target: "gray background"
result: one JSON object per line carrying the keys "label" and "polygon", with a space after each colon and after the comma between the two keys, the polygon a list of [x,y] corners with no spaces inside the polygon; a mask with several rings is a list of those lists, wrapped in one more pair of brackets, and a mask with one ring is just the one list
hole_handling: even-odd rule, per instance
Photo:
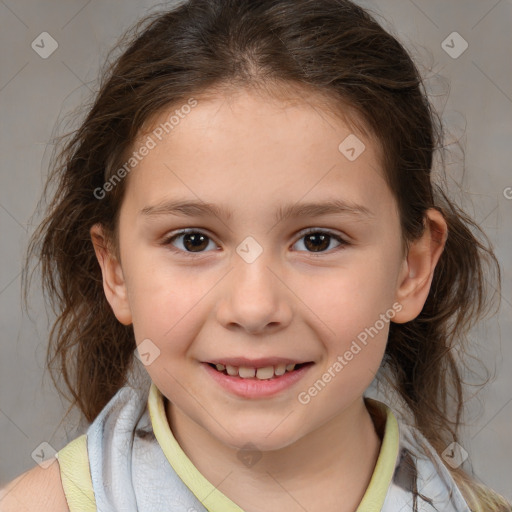
{"label": "gray background", "polygon": [[[20,277],[22,257],[37,218],[29,224],[40,194],[52,148],[51,136],[73,126],[72,110],[89,96],[106,53],[125,29],[157,3],[149,1],[28,1],[0,0],[0,113],[1,117],[0,230],[0,485],[33,466],[32,452],[44,441],[58,450],[77,435],[76,415],[64,424],[59,424],[65,408],[44,371],[44,360],[48,326],[41,297],[36,288],[33,294],[31,318],[21,312]],[[463,446],[469,453],[469,460],[478,478],[512,500],[512,459],[512,372],[506,370],[512,364],[512,322],[511,238],[512,199],[507,199],[506,192],[512,185],[510,165],[512,158],[512,68],[510,58],[512,9],[511,0],[383,0],[359,2],[383,15],[382,23],[402,40],[417,59],[436,107],[441,110],[448,130],[448,144],[453,153],[447,160],[450,186],[453,193],[482,225],[494,244],[503,269],[502,307],[498,316],[481,324],[471,333],[475,355],[485,362],[493,378],[488,386],[471,400]],[[30,46],[37,36],[46,30],[58,43],[58,49],[47,59],[41,58]],[[456,59],[448,55],[440,44],[455,30],[469,43],[468,49]],[[457,141],[465,148],[466,171],[462,181],[462,157]]]}

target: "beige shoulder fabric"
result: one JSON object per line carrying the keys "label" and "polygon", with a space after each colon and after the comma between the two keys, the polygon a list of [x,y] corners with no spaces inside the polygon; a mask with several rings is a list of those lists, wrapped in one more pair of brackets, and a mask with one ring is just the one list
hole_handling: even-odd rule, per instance
{"label": "beige shoulder fabric", "polygon": [[96,512],[96,505],[90,472],[87,448],[87,437],[85,434],[75,439],[69,443],[57,453],[62,483],[68,505],[71,512]]}

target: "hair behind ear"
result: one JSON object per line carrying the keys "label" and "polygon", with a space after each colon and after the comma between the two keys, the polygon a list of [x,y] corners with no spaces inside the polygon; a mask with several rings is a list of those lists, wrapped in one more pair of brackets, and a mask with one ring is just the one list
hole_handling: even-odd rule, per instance
{"label": "hair behind ear", "polygon": [[[399,394],[412,413],[417,426],[440,454],[452,442],[458,440],[458,427],[461,421],[464,403],[463,380],[461,372],[462,358],[467,352],[467,335],[470,329],[489,312],[494,303],[498,309],[501,279],[500,267],[488,238],[474,221],[449,200],[442,190],[436,186],[436,208],[443,214],[448,226],[448,234],[444,250],[436,267],[430,291],[420,315],[412,321],[402,324],[391,323],[384,364],[391,370],[392,376],[385,375],[386,379]],[[450,468],[456,479],[460,482],[473,482],[461,468],[454,470]]]}

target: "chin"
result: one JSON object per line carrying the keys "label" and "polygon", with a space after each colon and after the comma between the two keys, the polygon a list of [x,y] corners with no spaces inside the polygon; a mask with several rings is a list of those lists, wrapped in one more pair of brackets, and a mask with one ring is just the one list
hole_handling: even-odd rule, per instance
{"label": "chin", "polygon": [[261,452],[279,450],[284,448],[295,442],[299,437],[288,429],[282,429],[278,434],[276,427],[278,424],[277,422],[273,427],[265,430],[251,428],[250,425],[240,430],[236,430],[230,429],[231,436],[223,434],[221,441],[225,444],[236,450],[253,450]]}

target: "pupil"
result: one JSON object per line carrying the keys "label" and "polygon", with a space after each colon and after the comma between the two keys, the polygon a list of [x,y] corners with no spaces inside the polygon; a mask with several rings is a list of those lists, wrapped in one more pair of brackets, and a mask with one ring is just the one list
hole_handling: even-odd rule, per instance
{"label": "pupil", "polygon": [[308,245],[308,241],[313,241],[313,252],[318,252],[328,247],[329,243],[328,244],[329,235],[321,234],[311,234],[306,236],[305,240],[305,244],[308,249],[311,247],[307,247]]}
{"label": "pupil", "polygon": [[207,237],[201,234],[187,234],[184,236],[184,240],[183,242],[185,246],[188,250],[189,249],[188,242],[191,242],[192,246],[190,247],[197,249],[204,249],[207,245]]}

